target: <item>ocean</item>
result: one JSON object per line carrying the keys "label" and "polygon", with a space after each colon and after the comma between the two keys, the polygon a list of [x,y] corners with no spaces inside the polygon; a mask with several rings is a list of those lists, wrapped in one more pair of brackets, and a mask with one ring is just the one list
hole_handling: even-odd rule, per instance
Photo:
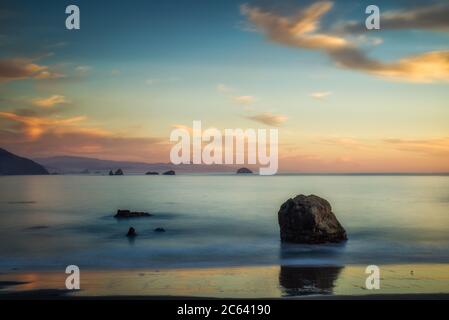
{"label": "ocean", "polygon": [[[91,270],[147,268],[169,268],[236,267],[274,265],[317,266],[341,266],[379,264],[428,264],[449,262],[449,176],[395,175],[314,175],[243,176],[227,174],[188,174],[173,176],[101,176],[87,175],[35,176],[0,176],[0,273],[15,270],[64,270],[67,265],[74,265]],[[336,216],[347,231],[348,241],[341,244],[317,245],[284,245],[280,243],[277,213],[282,203],[298,194],[314,194],[329,200]],[[113,217],[118,209],[151,212],[153,217],[122,220]],[[125,236],[130,226],[136,229],[138,236],[131,240]],[[166,232],[153,232],[158,227],[164,228]]]}

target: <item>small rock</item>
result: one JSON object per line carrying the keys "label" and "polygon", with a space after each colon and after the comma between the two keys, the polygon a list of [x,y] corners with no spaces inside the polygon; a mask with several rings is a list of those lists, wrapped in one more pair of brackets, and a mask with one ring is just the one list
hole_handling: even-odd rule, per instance
{"label": "small rock", "polygon": [[175,175],[175,171],[174,170],[171,170],[164,172],[163,175]]}
{"label": "small rock", "polygon": [[251,174],[253,173],[250,169],[243,167],[237,170],[237,174]]}
{"label": "small rock", "polygon": [[114,174],[112,170],[109,171],[109,176],[113,176]]}
{"label": "small rock", "polygon": [[114,217],[117,218],[128,218],[143,217],[147,217],[152,216],[150,213],[146,212],[135,212],[128,210],[121,210],[119,209]]}
{"label": "small rock", "polygon": [[165,229],[160,227],[157,228],[153,230],[156,232],[165,232]]}
{"label": "small rock", "polygon": [[146,172],[145,175],[159,175],[159,173],[157,172],[148,171],[150,172]]}
{"label": "small rock", "polygon": [[114,175],[124,175],[123,171],[121,170],[123,169],[120,169],[116,170],[116,171]]}
{"label": "small rock", "polygon": [[130,227],[126,236],[129,237],[133,237],[137,236],[137,234],[134,228],[132,227]]}

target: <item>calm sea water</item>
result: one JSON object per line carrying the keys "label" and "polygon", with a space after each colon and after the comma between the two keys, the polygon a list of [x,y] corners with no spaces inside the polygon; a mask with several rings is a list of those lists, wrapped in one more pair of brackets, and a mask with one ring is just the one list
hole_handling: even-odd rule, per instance
{"label": "calm sea water", "polygon": [[[270,177],[223,175],[179,175],[175,176],[36,176],[0,177],[0,271],[12,270],[59,269],[71,264],[91,268],[153,268],[280,264],[311,265],[329,265],[449,262],[449,176],[313,176],[291,175]],[[280,245],[277,212],[281,204],[289,198],[301,193],[319,195],[329,200],[337,217],[346,229],[349,239],[345,244],[316,246],[308,245]],[[113,216],[118,208],[152,212],[154,217],[117,221]],[[124,236],[131,225],[137,230],[138,235],[133,241]],[[157,233],[152,230],[158,227],[166,229],[166,233]]]}

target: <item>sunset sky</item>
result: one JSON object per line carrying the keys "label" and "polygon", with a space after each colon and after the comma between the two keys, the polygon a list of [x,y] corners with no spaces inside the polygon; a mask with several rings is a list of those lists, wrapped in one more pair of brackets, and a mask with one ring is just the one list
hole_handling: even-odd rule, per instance
{"label": "sunset sky", "polygon": [[[449,172],[449,1],[233,1],[171,1],[44,1],[2,0],[0,7],[0,147],[27,157],[67,155],[150,162],[169,162],[170,136],[172,128],[192,125],[192,120],[201,120],[204,127],[227,128],[279,128],[280,171],[311,172]],[[377,4],[381,11],[381,30],[367,31],[364,27],[365,9],[368,4]],[[78,4],[81,11],[81,30],[70,31],[65,28],[65,7],[70,4]]]}

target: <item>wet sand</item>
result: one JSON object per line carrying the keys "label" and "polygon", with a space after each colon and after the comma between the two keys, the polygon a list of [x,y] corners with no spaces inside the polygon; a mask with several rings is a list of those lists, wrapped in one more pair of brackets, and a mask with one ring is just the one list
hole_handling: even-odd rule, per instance
{"label": "wet sand", "polygon": [[381,271],[381,285],[379,290],[366,290],[365,285],[365,266],[348,266],[344,267],[332,266],[309,267],[285,266],[268,266],[190,269],[132,270],[81,270],[81,291],[68,291],[65,287],[66,275],[63,270],[59,272],[50,271],[26,272],[17,271],[0,274],[0,299],[148,299],[243,298],[326,299],[449,299],[449,264],[418,264],[416,265],[387,265],[379,266]]}

